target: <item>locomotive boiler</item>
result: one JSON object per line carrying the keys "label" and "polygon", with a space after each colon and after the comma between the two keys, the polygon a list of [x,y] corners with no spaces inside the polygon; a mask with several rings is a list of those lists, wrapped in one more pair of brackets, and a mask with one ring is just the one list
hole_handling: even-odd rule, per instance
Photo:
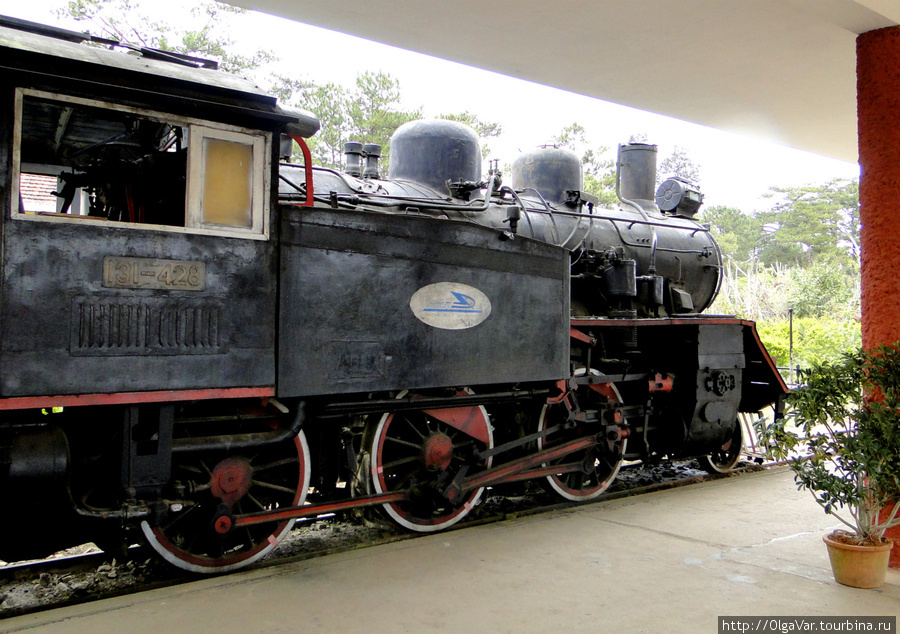
{"label": "locomotive boiler", "polygon": [[[624,461],[700,456],[711,469],[729,470],[741,454],[739,415],[779,403],[786,389],[751,322],[703,313],[718,293],[722,256],[708,229],[694,218],[702,197],[692,184],[673,178],[656,187],[655,147],[636,143],[619,147],[616,208],[605,209],[584,189],[578,157],[551,146],[517,158],[508,185],[494,164],[484,175],[476,134],[452,121],[415,121],[396,130],[385,175],[378,146],[348,143],[344,172],[313,166],[305,140],[318,130],[315,115],[287,108],[243,79],[219,72],[206,61],[104,40],[86,46],[91,37],[4,18],[0,22],[2,186],[0,201],[0,559],[14,560],[43,555],[84,540],[110,549],[139,537],[173,565],[196,572],[225,572],[253,563],[272,549],[297,519],[373,507],[410,531],[432,532],[453,526],[476,508],[485,492],[540,482],[565,499],[582,502],[603,494]],[[292,141],[305,158],[291,164]]]}

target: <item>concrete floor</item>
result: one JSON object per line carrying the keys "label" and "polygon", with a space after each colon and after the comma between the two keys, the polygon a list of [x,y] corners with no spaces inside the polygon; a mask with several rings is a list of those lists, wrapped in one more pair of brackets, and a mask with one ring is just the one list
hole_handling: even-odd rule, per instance
{"label": "concrete floor", "polygon": [[790,470],[779,469],[389,544],[263,570],[198,581],[187,585],[0,621],[0,631],[161,633],[176,632],[491,632],[718,632],[717,616],[896,616],[900,611],[900,571],[890,569],[886,586],[873,590],[852,589],[834,583],[821,537],[838,523],[821,511],[808,493],[796,491]]}

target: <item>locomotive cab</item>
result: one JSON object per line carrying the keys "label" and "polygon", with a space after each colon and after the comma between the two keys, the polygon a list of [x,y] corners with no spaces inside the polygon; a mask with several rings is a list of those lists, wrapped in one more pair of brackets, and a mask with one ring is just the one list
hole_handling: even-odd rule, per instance
{"label": "locomotive cab", "polygon": [[319,127],[313,115],[289,115],[247,81],[206,68],[199,61],[147,50],[139,55],[88,47],[80,41],[88,36],[7,21],[0,25],[1,140],[12,161],[2,170],[0,296],[0,408],[18,411],[13,421],[0,425],[0,504],[31,520],[0,528],[0,558],[53,547],[35,513],[48,496],[47,471],[27,465],[52,463],[51,480],[64,487],[68,472],[87,474],[84,463],[104,463],[89,477],[74,480],[71,493],[84,506],[119,512],[125,500],[94,489],[119,490],[134,499],[158,496],[172,476],[174,402],[271,397],[275,391],[276,253],[272,231],[279,134],[287,123],[299,124],[308,137]]}

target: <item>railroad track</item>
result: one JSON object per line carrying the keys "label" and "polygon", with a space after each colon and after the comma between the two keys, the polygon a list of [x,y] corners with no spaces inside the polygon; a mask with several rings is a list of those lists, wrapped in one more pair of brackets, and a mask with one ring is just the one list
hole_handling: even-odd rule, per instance
{"label": "railroad track", "polygon": [[[34,561],[0,566],[0,619],[190,582],[198,578],[157,560],[148,547],[134,546],[128,549],[126,556],[115,559],[109,554],[95,549]],[[270,555],[247,569],[260,569],[370,546],[421,537],[421,533],[408,532],[386,521],[365,519],[352,521],[334,516],[302,521]],[[688,461],[667,463],[649,467],[638,465],[623,468],[610,490],[592,504],[712,480],[737,476],[771,467],[746,464],[727,474],[706,474],[690,467]],[[449,530],[454,530],[573,507],[576,503],[562,501],[548,493],[537,491],[518,496],[488,496],[480,507],[465,521]]]}

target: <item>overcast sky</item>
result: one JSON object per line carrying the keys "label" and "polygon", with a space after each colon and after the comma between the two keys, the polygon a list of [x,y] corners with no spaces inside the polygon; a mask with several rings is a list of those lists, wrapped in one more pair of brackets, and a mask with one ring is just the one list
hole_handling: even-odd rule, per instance
{"label": "overcast sky", "polygon": [[[502,123],[503,137],[490,143],[493,158],[499,158],[501,164],[511,164],[520,151],[528,151],[549,140],[567,125],[576,122],[584,126],[593,145],[610,147],[613,157],[616,144],[627,142],[632,134],[645,134],[648,142],[658,144],[661,160],[679,146],[700,166],[702,187],[707,205],[730,205],[748,212],[771,204],[761,196],[772,186],[782,187],[821,184],[835,178],[857,178],[859,166],[594,99],[263,14],[239,15],[240,28],[229,35],[246,50],[271,49],[280,59],[278,72],[323,83],[328,81],[350,85],[359,72],[382,70],[399,79],[404,109],[422,108],[426,116],[468,111],[484,120]],[[59,23],[54,10],[64,5],[64,0],[30,0],[23,2],[2,1],[1,14],[85,31],[83,23]],[[182,10],[183,2],[157,0],[154,4],[171,17]]]}

